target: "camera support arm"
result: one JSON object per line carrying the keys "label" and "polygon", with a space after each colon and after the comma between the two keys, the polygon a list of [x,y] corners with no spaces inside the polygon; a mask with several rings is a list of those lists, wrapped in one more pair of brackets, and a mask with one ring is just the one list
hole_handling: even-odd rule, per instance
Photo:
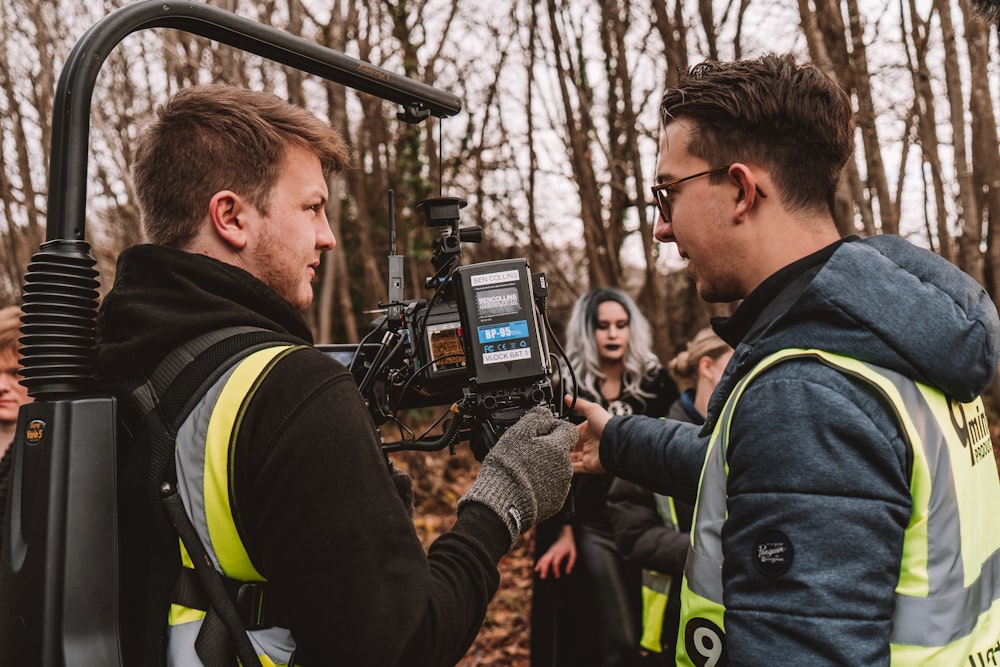
{"label": "camera support arm", "polygon": [[416,123],[431,115],[442,118],[455,115],[462,110],[461,99],[433,87],[373,66],[317,44],[202,3],[177,0],[146,0],[126,6],[102,19],[84,34],[69,56],[60,77],[54,102],[52,143],[50,167],[47,239],[84,239],[84,219],[91,97],[98,72],[111,50],[125,37],[135,31],[151,28],[174,28],[212,39],[401,105],[400,119]]}
{"label": "camera support arm", "polygon": [[[28,268],[24,301],[31,313],[23,319],[22,334],[39,334],[25,341],[24,362],[25,384],[34,398],[73,396],[89,390],[92,385],[94,345],[92,330],[96,315],[97,275],[85,236],[91,100],[97,76],[110,51],[130,33],[149,28],[173,28],[202,36],[399,104],[403,110],[396,116],[407,122],[419,122],[431,115],[444,118],[461,112],[461,99],[431,86],[379,68],[317,44],[202,3],[185,0],[143,0],[118,9],[95,24],[80,39],[68,57],[58,81],[53,106],[46,241]],[[55,318],[68,318],[83,334],[70,352],[72,365],[64,364],[66,349],[52,348],[47,337]],[[66,295],[82,295],[70,305]]]}

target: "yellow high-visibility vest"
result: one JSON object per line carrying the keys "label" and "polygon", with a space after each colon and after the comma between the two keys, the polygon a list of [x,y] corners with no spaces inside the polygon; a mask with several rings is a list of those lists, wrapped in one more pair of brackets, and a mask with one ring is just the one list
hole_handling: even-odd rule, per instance
{"label": "yellow high-visibility vest", "polygon": [[[672,575],[649,569],[642,569],[642,632],[639,646],[651,652],[662,653],[664,649],[662,633],[665,612],[669,599],[670,588],[673,580]],[[674,497],[653,493],[657,512],[666,526],[678,529],[679,524]]]}
{"label": "yellow high-visibility vest", "polygon": [[[230,500],[230,476],[231,446],[235,443],[241,422],[248,405],[262,382],[277,362],[287,354],[303,347],[294,345],[276,345],[251,353],[225,372],[202,397],[177,431],[175,456],[178,490],[187,513],[216,570],[232,579],[249,582],[266,581],[253,565],[238,532]],[[168,666],[189,666],[202,664],[195,651],[195,641],[207,612],[172,603],[169,612]],[[246,631],[263,667],[285,667],[295,650],[294,641],[288,628],[271,627]],[[183,567],[194,569],[190,557],[178,539]]]}
{"label": "yellow high-visibility vest", "polygon": [[911,518],[905,531],[890,642],[892,665],[981,665],[1000,658],[1000,521],[984,508],[1000,507],[1000,483],[982,399],[961,404],[932,388],[892,371],[821,350],[786,349],[765,358],[738,383],[726,403],[711,437],[701,478],[681,596],[681,619],[677,656],[677,665],[722,665],[727,652],[724,625],[721,528],[726,518],[727,447],[734,411],[746,387],[764,370],[787,359],[809,357],[871,384],[894,409],[912,453]]}

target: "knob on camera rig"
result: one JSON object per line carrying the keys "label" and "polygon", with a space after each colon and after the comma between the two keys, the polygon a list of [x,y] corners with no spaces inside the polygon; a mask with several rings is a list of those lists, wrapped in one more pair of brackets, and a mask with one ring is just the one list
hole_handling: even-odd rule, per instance
{"label": "knob on camera rig", "polygon": [[[376,423],[399,422],[397,411],[428,406],[451,406],[450,417],[440,437],[415,437],[384,443],[385,452],[409,449],[434,450],[452,446],[466,438],[480,460],[505,430],[531,407],[552,403],[548,341],[545,336],[547,288],[544,273],[531,274],[525,258],[507,259],[460,266],[462,243],[479,243],[483,234],[479,226],[461,227],[459,210],[467,205],[463,199],[441,197],[422,201],[415,207],[423,212],[426,226],[442,229],[432,244],[434,274],[426,280],[425,287],[434,291],[430,299],[402,300],[402,258],[394,254],[394,224],[390,213],[389,300],[385,315],[377,319],[359,346],[320,346],[349,364]],[[367,342],[378,337],[381,343]]]}

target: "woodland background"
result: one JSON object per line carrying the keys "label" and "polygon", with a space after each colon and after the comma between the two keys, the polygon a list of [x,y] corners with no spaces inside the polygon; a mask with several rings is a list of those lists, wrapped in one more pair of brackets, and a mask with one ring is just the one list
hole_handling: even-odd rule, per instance
{"label": "woodland background", "polygon": [[[656,110],[661,94],[685,68],[702,60],[752,57],[768,51],[790,51],[819,65],[849,90],[856,108],[857,150],[842,179],[835,215],[842,234],[899,233],[949,259],[978,279],[995,299],[1000,295],[1000,153],[997,130],[1000,66],[996,27],[982,22],[959,0],[338,0],[218,0],[210,3],[460,96],[465,110],[455,118],[408,125],[395,119],[398,107],[182,32],[155,29],[130,35],[111,53],[99,76],[92,106],[87,231],[105,291],[112,283],[117,252],[143,239],[129,174],[136,123],[181,86],[216,81],[273,91],[313,110],[341,130],[354,150],[354,168],[332,181],[328,211],[339,245],[324,258],[316,299],[308,315],[319,343],[359,341],[387,294],[388,190],[395,192],[398,252],[406,257],[406,298],[424,297],[435,230],[426,228],[413,205],[432,195],[467,199],[462,223],[484,228],[484,243],[465,246],[464,262],[523,256],[549,279],[549,316],[560,333],[573,300],[592,285],[620,285],[634,294],[655,328],[657,351],[667,361],[712,314],[728,312],[731,306],[700,303],[672,248],[652,241],[655,211],[650,198],[659,132]],[[120,1],[18,0],[0,3],[0,198],[0,303],[19,302],[25,268],[45,237],[52,105],[56,83],[68,52],[89,26],[124,3]],[[477,643],[461,665],[525,665],[531,536],[505,562],[504,582]],[[473,474],[474,463],[461,454],[403,456],[418,485],[417,529],[427,541],[450,525],[454,504]]]}

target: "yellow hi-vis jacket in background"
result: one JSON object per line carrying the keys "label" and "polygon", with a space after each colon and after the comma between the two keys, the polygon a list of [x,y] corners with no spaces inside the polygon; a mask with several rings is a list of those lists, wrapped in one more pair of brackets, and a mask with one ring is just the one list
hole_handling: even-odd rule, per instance
{"label": "yellow hi-vis jacket in background", "polygon": [[[639,646],[649,651],[659,653],[664,651],[662,634],[663,630],[664,617],[669,600],[670,589],[673,579],[671,575],[648,569],[642,569],[642,633]],[[677,528],[679,524],[674,498],[659,494],[653,494],[658,513],[665,525]]]}

